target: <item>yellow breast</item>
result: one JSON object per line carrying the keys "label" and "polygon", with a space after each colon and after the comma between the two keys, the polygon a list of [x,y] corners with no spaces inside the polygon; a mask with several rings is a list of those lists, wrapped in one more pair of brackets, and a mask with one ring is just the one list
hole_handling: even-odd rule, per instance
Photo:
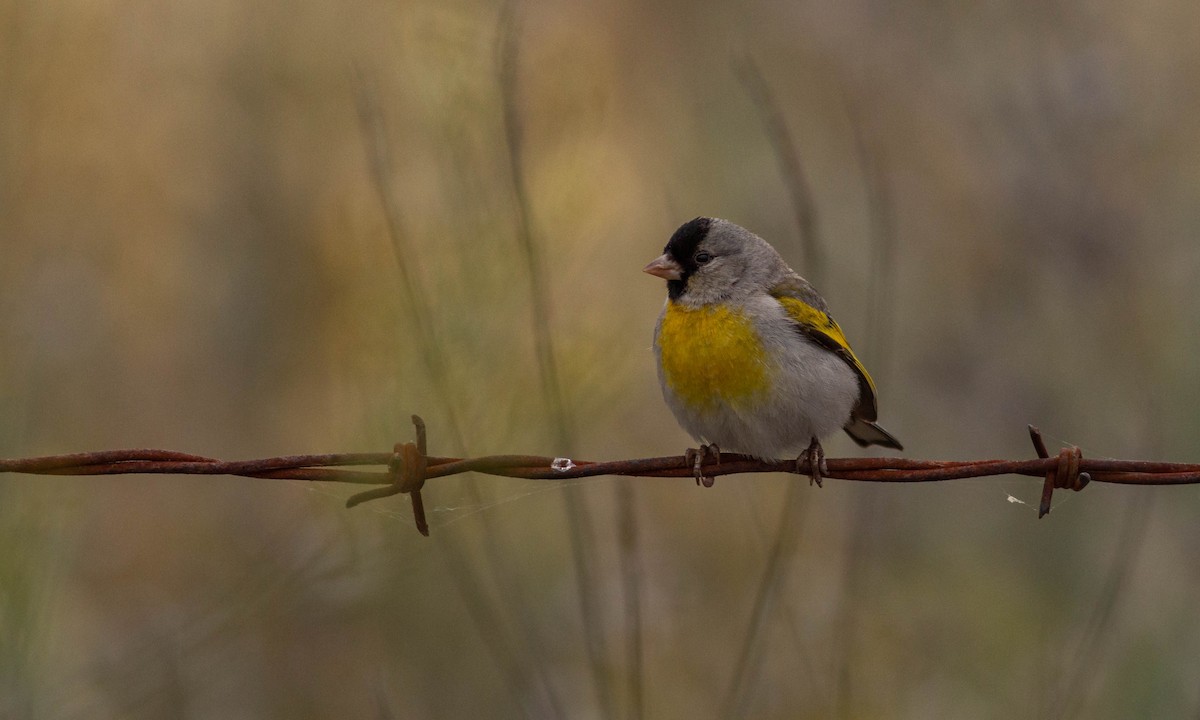
{"label": "yellow breast", "polygon": [[664,380],[679,399],[695,410],[712,410],[723,403],[738,408],[747,406],[767,392],[770,386],[770,372],[761,341],[752,324],[740,310],[717,306],[690,308],[669,301],[661,325],[658,339]]}

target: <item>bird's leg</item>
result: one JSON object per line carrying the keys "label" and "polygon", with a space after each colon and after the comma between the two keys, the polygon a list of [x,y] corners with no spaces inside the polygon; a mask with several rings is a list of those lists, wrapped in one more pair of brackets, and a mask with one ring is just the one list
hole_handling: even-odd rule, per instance
{"label": "bird's leg", "polygon": [[702,465],[706,457],[712,457],[718,465],[721,459],[719,447],[715,444],[702,444],[700,448],[688,448],[685,453],[685,463],[692,465],[693,473],[697,485],[712,487],[715,482],[714,478],[703,476]]}
{"label": "bird's leg", "polygon": [[809,447],[796,459],[796,470],[798,474],[803,474],[806,465],[809,472],[810,480],[810,486],[814,483],[819,487],[823,487],[822,478],[828,472],[823,449],[817,438],[813,437]]}

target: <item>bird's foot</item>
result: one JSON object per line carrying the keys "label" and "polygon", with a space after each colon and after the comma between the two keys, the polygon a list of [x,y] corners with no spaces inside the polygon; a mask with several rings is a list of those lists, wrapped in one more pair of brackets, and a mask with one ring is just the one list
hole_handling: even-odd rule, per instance
{"label": "bird's foot", "polygon": [[814,483],[819,487],[823,487],[822,480],[828,471],[823,448],[815,436],[809,446],[796,460],[796,470],[798,474],[804,474],[807,469],[810,479],[810,486]]}
{"label": "bird's foot", "polygon": [[697,448],[688,448],[685,453],[685,463],[690,464],[693,470],[693,475],[697,484],[706,487],[712,487],[715,482],[715,478],[703,476],[702,465],[706,457],[711,457],[719,466],[721,457],[719,447],[715,444],[704,444]]}

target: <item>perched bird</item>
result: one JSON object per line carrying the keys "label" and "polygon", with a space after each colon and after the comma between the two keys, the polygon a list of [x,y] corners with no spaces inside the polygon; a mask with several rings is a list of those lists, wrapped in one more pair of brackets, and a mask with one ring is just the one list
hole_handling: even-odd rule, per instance
{"label": "perched bird", "polygon": [[899,441],[877,424],[876,389],[870,376],[855,356],[838,324],[830,317],[826,302],[806,280],[793,271],[769,243],[745,228],[723,219],[700,217],[683,224],[671,237],[662,255],[647,265],[643,271],[667,280],[668,298],[656,325],[654,345],[663,397],[682,427],[702,445],[686,453],[697,480],[711,486],[713,480],[703,477],[701,466],[706,454],[719,459],[721,449],[762,458],[773,458],[797,453],[797,472],[807,466],[811,480],[819,484],[826,471],[820,439],[842,427],[859,446],[877,445],[903,450]]}

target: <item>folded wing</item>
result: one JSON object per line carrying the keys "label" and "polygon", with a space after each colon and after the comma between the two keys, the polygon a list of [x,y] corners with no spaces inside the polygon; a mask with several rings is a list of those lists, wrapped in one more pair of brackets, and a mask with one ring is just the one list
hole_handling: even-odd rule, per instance
{"label": "folded wing", "polygon": [[772,288],[771,295],[777,299],[795,325],[797,331],[838,355],[856,374],[860,387],[859,400],[852,412],[850,421],[844,429],[860,446],[875,444],[901,450],[901,444],[885,430],[876,424],[877,414],[876,388],[870,375],[854,354],[840,327],[828,313],[825,304],[803,279],[797,277]]}

